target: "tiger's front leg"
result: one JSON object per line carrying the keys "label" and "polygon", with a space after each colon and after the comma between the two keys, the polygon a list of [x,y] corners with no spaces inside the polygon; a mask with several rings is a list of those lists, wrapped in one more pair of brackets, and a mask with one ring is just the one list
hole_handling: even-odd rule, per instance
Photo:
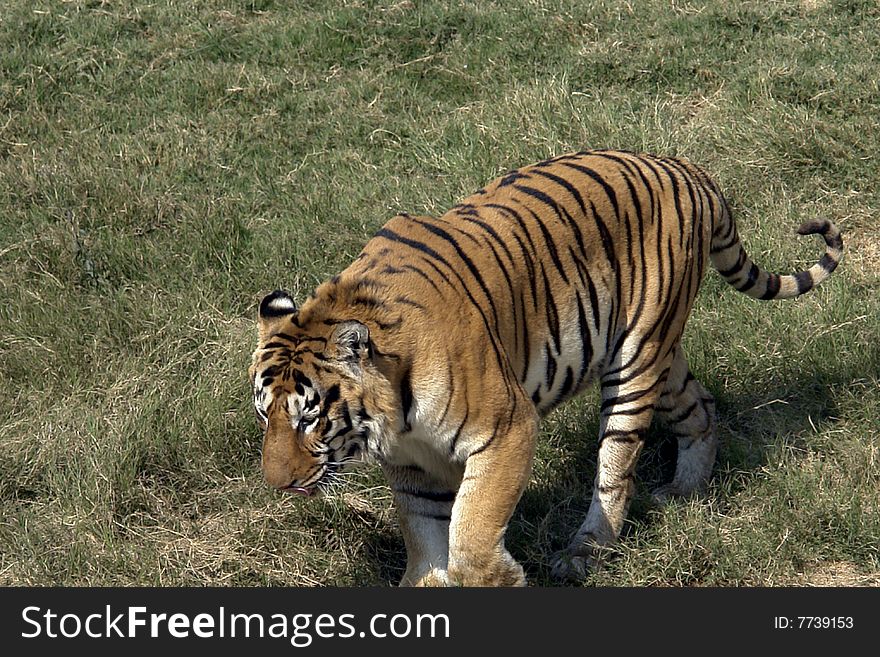
{"label": "tiger's front leg", "polygon": [[538,424],[537,416],[532,408],[520,403],[509,416],[500,418],[492,432],[469,440],[470,448],[461,485],[453,507],[449,533],[449,551],[448,574],[450,584],[464,586],[525,586],[524,570],[509,553],[503,542],[508,523],[528,481],[534,455]]}
{"label": "tiger's front leg", "polygon": [[382,467],[392,489],[397,514],[407,553],[407,565],[400,586],[444,586],[448,584],[447,572],[449,545],[449,526],[456,494],[462,471],[444,473],[450,476],[443,478],[433,475],[416,465],[396,466],[385,463]]}

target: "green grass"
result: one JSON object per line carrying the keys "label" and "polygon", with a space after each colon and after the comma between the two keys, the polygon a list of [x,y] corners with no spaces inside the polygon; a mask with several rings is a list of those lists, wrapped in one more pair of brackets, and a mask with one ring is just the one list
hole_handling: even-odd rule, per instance
{"label": "green grass", "polygon": [[[686,348],[695,371],[717,398],[722,448],[708,498],[652,509],[646,491],[669,475],[670,450],[657,429],[640,466],[639,490],[616,558],[586,582],[592,585],[758,585],[880,582],[880,187],[880,82],[880,8],[870,1],[697,2],[548,0],[381,2],[369,0],[168,2],[7,0],[0,9],[0,564],[0,584],[119,585],[355,585],[397,582],[405,563],[402,543],[380,474],[367,468],[340,496],[321,501],[293,499],[266,490],[259,469],[260,438],[252,417],[245,369],[256,338],[253,317],[261,294],[284,285],[301,299],[320,281],[345,267],[372,233],[395,212],[438,213],[504,170],[574,149],[612,147],[685,155],[711,170],[734,204],[747,247],[760,264],[783,273],[805,266],[821,254],[820,242],[793,235],[803,218],[827,216],[843,229],[848,251],[843,265],[823,287],[796,301],[767,304],[749,300],[709,273],[687,331]],[[595,396],[586,395],[545,421],[534,477],[511,524],[508,543],[534,584],[549,584],[549,560],[583,518],[595,469],[597,422]]]}

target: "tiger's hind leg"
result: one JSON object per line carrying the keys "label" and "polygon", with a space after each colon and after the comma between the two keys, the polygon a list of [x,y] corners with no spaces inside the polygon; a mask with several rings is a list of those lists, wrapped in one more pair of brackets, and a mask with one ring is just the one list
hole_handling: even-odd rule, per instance
{"label": "tiger's hind leg", "polygon": [[680,345],[676,350],[675,357],[667,379],[666,386],[656,406],[658,418],[666,424],[678,441],[678,451],[675,474],[672,482],[653,491],[654,500],[663,503],[674,497],[686,497],[705,492],[715,461],[717,449],[717,438],[715,434],[715,402],[711,394],[697,381],[689,369]]}
{"label": "tiger's hind leg", "polygon": [[606,374],[602,380],[602,399],[598,461],[591,502],[586,518],[566,550],[556,556],[552,568],[552,575],[558,579],[581,579],[601,562],[603,553],[617,540],[622,529],[635,488],[634,478],[637,461],[644,443],[644,437],[653,417],[654,407],[660,396],[671,356],[649,366],[640,360]]}

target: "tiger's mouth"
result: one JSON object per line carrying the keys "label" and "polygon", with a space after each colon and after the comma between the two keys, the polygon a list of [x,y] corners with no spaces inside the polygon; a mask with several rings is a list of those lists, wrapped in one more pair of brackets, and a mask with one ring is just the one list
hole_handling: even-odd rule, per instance
{"label": "tiger's mouth", "polygon": [[[349,466],[360,462],[360,460],[348,458],[348,461],[331,461],[323,463],[323,470],[317,478],[308,478],[309,483],[302,485],[303,481],[296,479],[292,481],[287,485],[278,488],[281,492],[308,497],[321,497],[326,492],[325,488],[330,485],[337,473]],[[358,446],[357,454],[361,453]]]}

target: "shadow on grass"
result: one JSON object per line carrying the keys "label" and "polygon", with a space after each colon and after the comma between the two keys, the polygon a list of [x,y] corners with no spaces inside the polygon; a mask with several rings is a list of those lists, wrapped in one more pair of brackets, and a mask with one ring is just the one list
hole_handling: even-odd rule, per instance
{"label": "shadow on grass", "polygon": [[[862,358],[859,370],[831,361],[823,369],[795,370],[783,381],[777,381],[772,391],[757,389],[740,392],[728,392],[713,386],[709,379],[703,382],[716,398],[719,450],[713,474],[713,488],[722,488],[728,497],[747,487],[752,475],[771,462],[771,456],[781,450],[808,453],[808,435],[839,421],[834,390],[851,384],[856,379],[877,376],[871,364],[876,362],[879,352]],[[550,457],[563,467],[554,469],[552,461],[541,468],[549,473],[527,489],[512,520],[507,543],[512,553],[522,560],[530,583],[558,585],[549,575],[549,557],[565,547],[584,519],[590,503],[592,485],[596,470],[598,423],[598,412],[590,412],[582,431],[562,431],[552,449],[566,455]],[[651,512],[656,508],[649,496],[653,489],[672,480],[677,454],[675,441],[660,423],[654,422],[646,438],[646,443],[637,468],[637,488],[623,532],[624,536],[650,528],[658,516]]]}
{"label": "shadow on grass", "polygon": [[360,555],[363,559],[365,571],[364,581],[379,585],[397,586],[403,576],[406,566],[406,554],[402,538],[398,528],[382,527],[365,537],[361,546]]}

